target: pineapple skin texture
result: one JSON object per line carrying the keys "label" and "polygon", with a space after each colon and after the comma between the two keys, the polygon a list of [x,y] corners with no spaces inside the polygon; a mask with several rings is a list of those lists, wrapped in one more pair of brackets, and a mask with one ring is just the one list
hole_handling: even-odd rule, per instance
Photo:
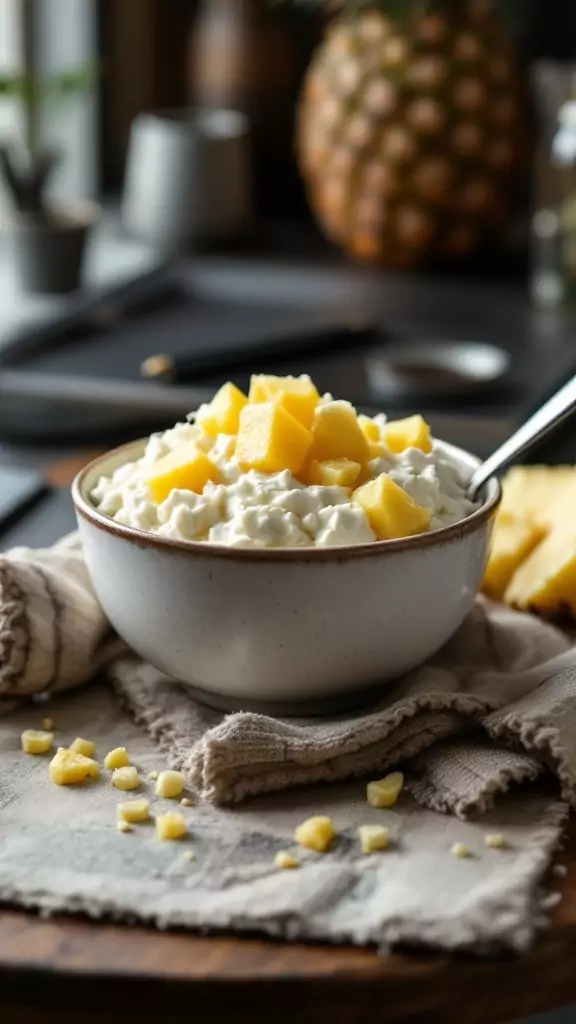
{"label": "pineapple skin texture", "polygon": [[394,21],[383,10],[369,9],[334,21],[312,61],[304,83],[299,109],[298,138],[299,164],[313,211],[326,236],[360,260],[405,269],[435,258],[459,258],[474,250],[480,242],[506,224],[527,147],[522,83],[503,24],[485,0],[464,0],[450,7],[438,1],[427,13],[419,3],[406,4],[406,13]]}

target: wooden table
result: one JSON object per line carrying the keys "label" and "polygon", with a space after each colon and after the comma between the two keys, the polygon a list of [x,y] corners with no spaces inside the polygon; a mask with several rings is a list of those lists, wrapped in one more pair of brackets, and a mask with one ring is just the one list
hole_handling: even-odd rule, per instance
{"label": "wooden table", "polygon": [[[379,956],[372,951],[224,937],[210,938],[61,917],[45,920],[16,910],[0,912],[0,1024],[138,1024],[193,1021],[214,1024],[233,1020],[239,1024],[362,1024],[366,1022],[446,1024],[497,1024],[576,1001],[576,825],[572,823],[561,861],[569,867],[566,879],[551,878],[551,885],[565,897],[552,915],[552,927],[541,934],[530,954],[487,961],[461,955],[429,954]],[[50,468],[49,479],[60,484],[66,482],[86,459],[81,457]]]}

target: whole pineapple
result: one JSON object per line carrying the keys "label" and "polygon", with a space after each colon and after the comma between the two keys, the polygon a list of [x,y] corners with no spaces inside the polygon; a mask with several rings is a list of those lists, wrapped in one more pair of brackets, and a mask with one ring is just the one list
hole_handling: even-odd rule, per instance
{"label": "whole pineapple", "polygon": [[299,111],[299,161],[313,210],[326,235],[360,259],[396,267],[410,267],[436,255],[457,257],[469,253],[486,235],[503,225],[509,213],[524,155],[522,84],[503,24],[488,0],[382,0],[373,2],[344,0],[341,12],[331,24],[306,76]]}

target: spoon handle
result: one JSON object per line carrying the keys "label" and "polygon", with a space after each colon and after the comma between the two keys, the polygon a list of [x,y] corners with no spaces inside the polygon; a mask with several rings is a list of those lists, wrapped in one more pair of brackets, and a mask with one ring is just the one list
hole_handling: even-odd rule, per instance
{"label": "spoon handle", "polygon": [[576,375],[567,383],[537,411],[508,439],[473,473],[468,486],[469,497],[475,498],[480,490],[490,477],[497,474],[516,457],[530,449],[533,445],[570,415],[576,407]]}

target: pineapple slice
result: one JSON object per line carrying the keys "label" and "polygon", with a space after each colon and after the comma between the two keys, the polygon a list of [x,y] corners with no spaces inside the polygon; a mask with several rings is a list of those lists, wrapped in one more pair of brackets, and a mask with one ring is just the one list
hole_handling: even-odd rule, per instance
{"label": "pineapple slice", "polygon": [[310,428],[320,397],[318,391],[308,375],[279,377],[271,375],[252,375],[249,395],[249,402],[254,403],[266,402],[278,398],[285,409],[306,428]]}
{"label": "pineapple slice", "polygon": [[531,519],[546,530],[555,523],[564,521],[570,493],[576,492],[576,468],[571,466],[549,466],[536,465],[513,467],[503,479],[503,497],[500,515],[509,513]]}
{"label": "pineapple slice", "polygon": [[154,465],[152,473],[148,479],[148,486],[153,499],[157,504],[161,504],[175,488],[190,490],[200,495],[209,480],[216,482],[220,481],[220,474],[218,469],[210,460],[207,455],[193,444],[187,444],[175,449],[164,456]]}
{"label": "pineapple slice", "polygon": [[568,611],[576,615],[576,530],[566,531],[559,529],[540,542],[515,573],[505,593],[505,602],[522,609],[529,609],[548,615],[552,615]]}
{"label": "pineapple slice", "polygon": [[234,436],[238,431],[240,414],[248,400],[241,390],[232,383],[228,382],[219,389],[210,403],[200,407],[196,415],[195,420],[207,433],[214,437],[221,433]]}
{"label": "pineapple slice", "polygon": [[376,535],[383,540],[408,537],[424,532],[429,528],[431,517],[430,510],[416,504],[410,496],[384,473],[373,480],[366,482],[353,492],[352,499],[363,508]]}
{"label": "pineapple slice", "polygon": [[334,485],[350,488],[354,486],[358,479],[362,468],[360,463],[347,459],[337,459],[320,462],[315,460],[310,464],[308,472],[309,483],[327,486]]}
{"label": "pineapple slice", "polygon": [[345,401],[333,401],[317,407],[312,425],[313,441],[309,456],[311,460],[321,461],[345,459],[362,464],[368,461],[370,457],[368,442],[359,424],[354,408]]}
{"label": "pineapple slice", "polygon": [[236,449],[236,457],[243,470],[253,469],[266,473],[273,473],[288,469],[296,476],[304,463],[312,442],[312,434],[284,408],[279,399],[267,402],[247,405],[240,414],[240,424]]}
{"label": "pineapple slice", "polygon": [[543,535],[542,527],[532,521],[505,512],[497,517],[491,551],[483,583],[483,591],[494,600],[501,600],[515,572],[541,539]]}
{"label": "pineapple slice", "polygon": [[425,453],[430,453],[432,448],[430,427],[421,415],[416,415],[388,423],[384,428],[382,433],[385,444],[392,453],[398,454],[411,447],[419,449]]}

